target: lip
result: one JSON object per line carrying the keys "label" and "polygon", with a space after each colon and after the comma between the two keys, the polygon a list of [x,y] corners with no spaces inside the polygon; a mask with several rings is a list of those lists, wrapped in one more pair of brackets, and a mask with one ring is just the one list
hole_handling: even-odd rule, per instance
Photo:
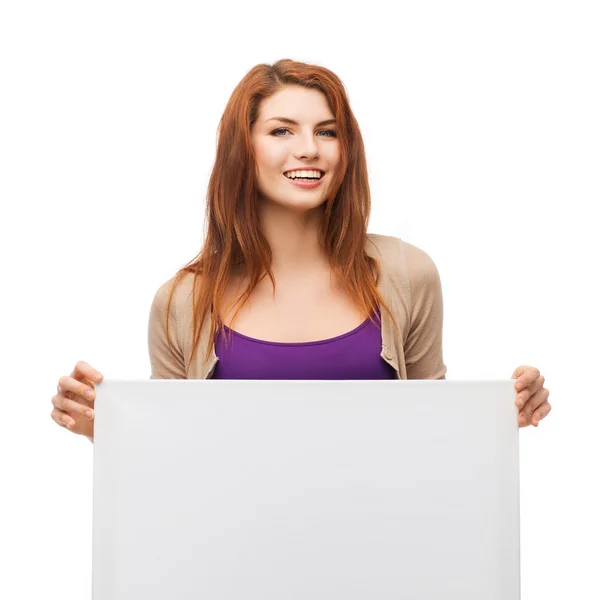
{"label": "lip", "polygon": [[309,182],[305,181],[297,181],[293,179],[289,179],[287,176],[283,175],[289,183],[299,188],[308,189],[312,189],[318,187],[326,176],[324,172],[320,179],[313,181]]}

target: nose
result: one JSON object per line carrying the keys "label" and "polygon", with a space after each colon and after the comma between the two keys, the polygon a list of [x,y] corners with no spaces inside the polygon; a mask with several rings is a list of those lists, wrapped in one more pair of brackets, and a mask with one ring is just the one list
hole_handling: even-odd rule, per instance
{"label": "nose", "polygon": [[318,156],[318,145],[312,132],[304,135],[296,135],[296,149],[295,156],[298,158],[305,158],[314,157]]}

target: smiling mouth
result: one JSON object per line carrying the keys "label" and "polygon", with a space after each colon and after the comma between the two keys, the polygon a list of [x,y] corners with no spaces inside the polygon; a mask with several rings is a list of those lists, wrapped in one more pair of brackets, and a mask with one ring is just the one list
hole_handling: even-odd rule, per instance
{"label": "smiling mouth", "polygon": [[283,174],[284,177],[289,180],[293,181],[314,182],[323,180],[324,176],[325,177],[326,173],[322,173],[320,178],[310,177],[305,178],[299,177],[288,177],[287,175]]}

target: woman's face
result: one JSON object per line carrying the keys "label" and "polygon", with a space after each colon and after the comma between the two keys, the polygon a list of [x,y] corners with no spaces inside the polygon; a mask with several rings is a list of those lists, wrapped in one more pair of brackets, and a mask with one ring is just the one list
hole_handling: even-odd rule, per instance
{"label": "woman's face", "polygon": [[[335,119],[323,93],[317,90],[304,88],[297,85],[288,85],[261,103],[258,118],[252,129],[252,140],[256,156],[259,188],[265,200],[294,210],[305,211],[318,207],[325,201],[327,189],[339,162],[339,141],[336,136],[336,123],[321,123]],[[325,172],[317,186],[310,188],[300,188],[283,174],[294,169],[308,170],[318,168]],[[281,117],[297,122],[292,123],[275,119]]]}

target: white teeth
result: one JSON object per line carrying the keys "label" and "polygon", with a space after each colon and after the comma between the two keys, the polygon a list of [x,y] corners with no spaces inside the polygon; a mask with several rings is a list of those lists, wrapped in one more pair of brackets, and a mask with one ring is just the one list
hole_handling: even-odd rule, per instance
{"label": "white teeth", "polygon": [[319,179],[324,175],[320,171],[312,170],[300,170],[298,171],[291,171],[283,174],[288,178],[305,177],[311,177]]}

